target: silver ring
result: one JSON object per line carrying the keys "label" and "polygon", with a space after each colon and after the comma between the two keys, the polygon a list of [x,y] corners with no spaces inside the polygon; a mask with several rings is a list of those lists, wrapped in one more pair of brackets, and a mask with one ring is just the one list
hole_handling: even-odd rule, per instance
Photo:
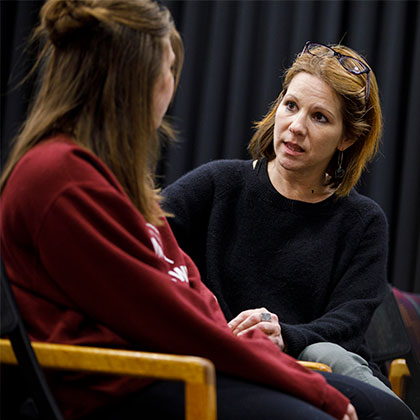
{"label": "silver ring", "polygon": [[261,313],[261,321],[265,321],[270,322],[272,321],[272,317],[270,313],[266,312],[265,313]]}

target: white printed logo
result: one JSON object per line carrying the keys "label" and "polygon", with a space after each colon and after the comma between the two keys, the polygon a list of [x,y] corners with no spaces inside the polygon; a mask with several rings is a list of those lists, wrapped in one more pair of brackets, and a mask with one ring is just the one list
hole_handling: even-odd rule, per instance
{"label": "white printed logo", "polygon": [[169,271],[168,274],[173,278],[171,279],[175,282],[178,280],[182,282],[184,282],[189,283],[187,267],[184,265],[180,265],[182,266],[176,267],[174,269]]}
{"label": "white printed logo", "polygon": [[156,227],[149,223],[146,224],[149,229],[149,233],[152,234],[150,238],[155,252],[158,257],[162,259],[171,264],[175,262],[164,255],[160,234],[160,233]]}
{"label": "white printed logo", "polygon": [[[163,249],[163,245],[161,239],[159,230],[156,227],[149,223],[146,223],[149,230],[150,235],[150,239],[154,249],[155,254],[161,259],[165,261],[170,264],[174,264],[174,261],[168,258],[164,253]],[[189,283],[188,272],[186,265],[182,265],[174,268],[167,273],[171,276],[171,280],[175,282],[179,281]]]}

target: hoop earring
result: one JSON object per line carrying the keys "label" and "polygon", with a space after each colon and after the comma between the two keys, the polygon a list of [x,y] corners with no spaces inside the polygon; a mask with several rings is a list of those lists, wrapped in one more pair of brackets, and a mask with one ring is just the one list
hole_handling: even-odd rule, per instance
{"label": "hoop earring", "polygon": [[339,151],[338,156],[338,166],[336,170],[335,171],[335,178],[337,179],[341,179],[343,178],[345,174],[345,170],[342,168],[343,158],[343,151]]}

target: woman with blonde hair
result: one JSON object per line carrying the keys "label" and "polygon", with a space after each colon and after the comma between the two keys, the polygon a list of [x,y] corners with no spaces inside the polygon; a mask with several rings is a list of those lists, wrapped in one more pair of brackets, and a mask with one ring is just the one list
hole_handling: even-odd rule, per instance
{"label": "woman with blonde hair", "polygon": [[354,189],[363,170],[377,152],[382,129],[382,118],[377,81],[373,71],[359,54],[345,46],[307,42],[285,74],[282,90],[264,118],[255,124],[256,130],[248,146],[253,160],[220,160],[205,164],[185,175],[164,190],[164,208],[175,215],[170,224],[180,245],[193,259],[198,266],[204,282],[215,294],[234,334],[239,336],[255,329],[263,331],[284,352],[300,359],[328,363],[336,373],[353,377],[376,387],[397,399],[383,381],[387,381],[377,366],[369,361],[369,352],[364,341],[364,335],[374,312],[383,299],[387,284],[386,269],[388,242],[387,220],[380,206]]}
{"label": "woman with blonde hair", "polygon": [[[159,193],[154,186],[154,173],[159,147],[158,129],[171,133],[163,118],[172,97],[182,62],[182,43],[167,9],[150,0],[47,0],[40,11],[41,21],[34,34],[44,42],[36,66],[41,68],[38,90],[25,123],[14,145],[1,180],[1,247],[3,261],[30,338],[37,341],[190,354],[210,358],[217,368],[218,419],[288,418],[357,419],[355,409],[346,397],[327,383],[324,377],[301,367],[259,331],[248,332],[241,339],[232,333],[214,296],[202,283],[196,265],[179,247],[159,205]],[[179,419],[183,417],[183,391],[178,384],[83,374],[58,373],[48,377],[51,387],[66,419],[135,419]],[[371,416],[372,408],[362,403],[369,392],[351,383],[346,386],[362,419]],[[390,405],[390,412],[398,412],[400,408]]]}

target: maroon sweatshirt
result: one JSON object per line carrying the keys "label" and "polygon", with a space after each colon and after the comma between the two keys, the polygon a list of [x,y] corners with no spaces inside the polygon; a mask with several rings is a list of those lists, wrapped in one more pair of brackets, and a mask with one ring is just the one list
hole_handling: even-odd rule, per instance
{"label": "maroon sweatshirt", "polygon": [[[328,384],[321,375],[303,368],[291,357],[283,353],[260,331],[254,330],[238,338],[232,334],[215,297],[201,281],[199,273],[191,259],[180,249],[166,220],[159,228],[149,224],[133,205],[113,174],[96,156],[80,147],[63,135],[43,142],[25,154],[12,173],[1,196],[1,250],[6,270],[31,339],[37,341],[195,355],[211,359],[218,371],[270,386],[304,400],[341,420],[346,410],[349,400]],[[146,380],[60,372],[49,376],[52,388],[66,419],[78,418],[141,388],[146,384]]]}

